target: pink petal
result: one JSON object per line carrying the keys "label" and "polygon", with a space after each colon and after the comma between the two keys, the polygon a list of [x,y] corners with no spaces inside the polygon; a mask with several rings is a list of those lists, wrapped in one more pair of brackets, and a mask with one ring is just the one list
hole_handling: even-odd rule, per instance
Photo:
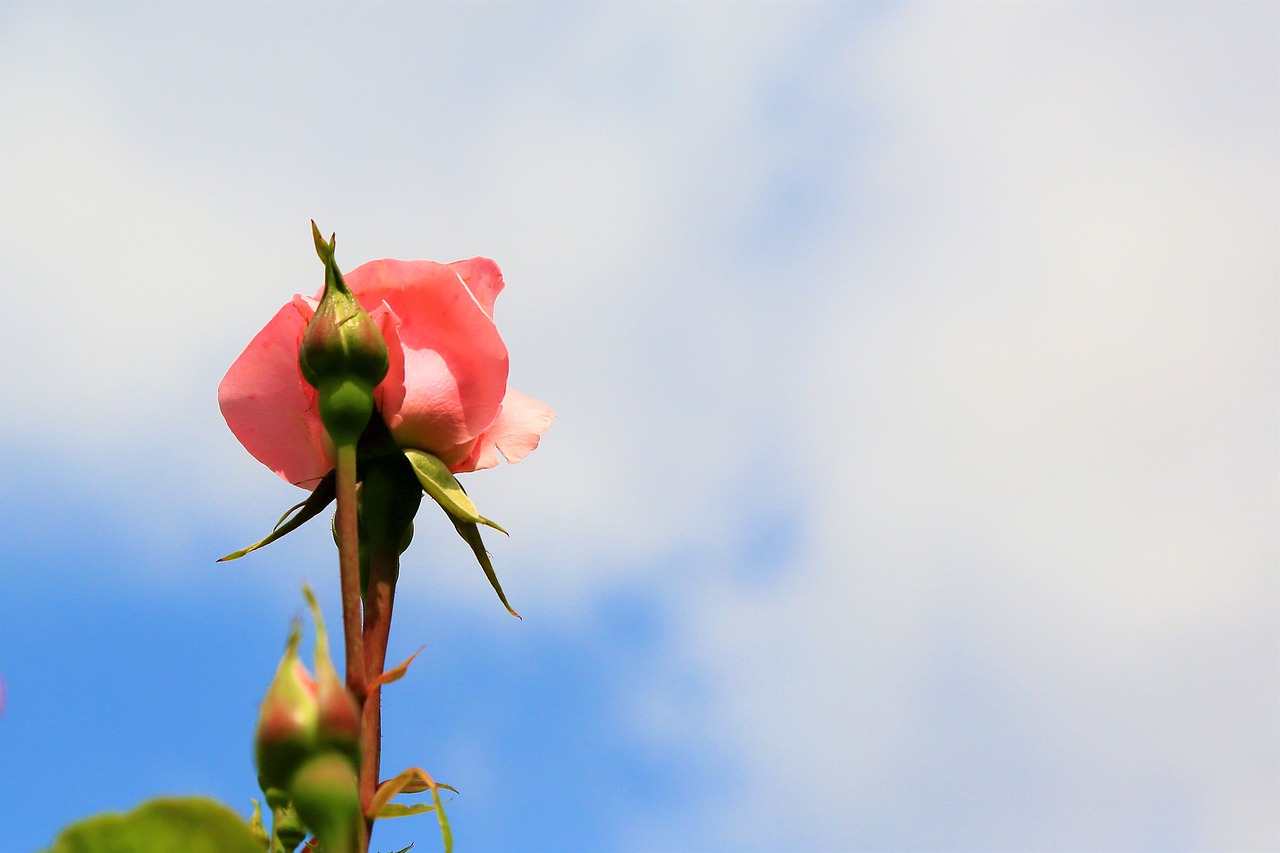
{"label": "pink petal", "polygon": [[504,281],[499,267],[493,260],[483,257],[477,257],[453,262],[447,265],[456,272],[490,318],[493,317],[495,300],[504,287]]}
{"label": "pink petal", "polygon": [[498,452],[511,464],[519,462],[538,446],[541,436],[546,432],[556,414],[546,405],[512,388],[508,388],[499,414],[493,425],[473,444],[466,458],[452,470],[457,473],[494,467],[499,463]]}
{"label": "pink petal", "polygon": [[377,324],[387,345],[388,353],[388,374],[375,390],[374,399],[379,412],[397,411],[401,409],[405,394],[405,358],[399,335],[400,318],[383,302],[369,312],[371,317]]}
{"label": "pink petal", "polygon": [[312,305],[299,296],[293,303],[284,306],[253,339],[227,372],[219,387],[219,406],[232,432],[252,455],[287,481],[309,489],[333,467],[333,457],[325,442],[323,429],[315,404],[315,392],[302,378],[298,364],[298,349],[302,334],[313,313]]}
{"label": "pink petal", "polygon": [[[344,275],[348,284],[367,310],[384,302],[399,321],[397,329],[403,360],[404,394],[398,405],[389,397],[384,399],[383,415],[400,445],[434,453],[451,464],[466,455],[474,439],[493,423],[501,407],[508,371],[508,353],[489,314],[453,269],[446,265],[428,261],[377,260],[363,265]],[[494,296],[493,278],[486,272],[478,274]]]}

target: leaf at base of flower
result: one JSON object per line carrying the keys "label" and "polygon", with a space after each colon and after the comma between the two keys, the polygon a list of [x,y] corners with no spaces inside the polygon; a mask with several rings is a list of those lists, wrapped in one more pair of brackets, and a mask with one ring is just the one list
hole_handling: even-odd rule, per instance
{"label": "leaf at base of flower", "polygon": [[[330,471],[321,481],[307,499],[289,510],[277,524],[270,535],[255,544],[220,558],[217,562],[224,562],[234,560],[265,546],[283,537],[323,511],[336,497],[336,480],[335,471]],[[296,515],[289,516],[297,509]]]}
{"label": "leaf at base of flower", "polygon": [[488,553],[483,543],[477,524],[459,520],[451,516],[451,520],[459,534],[471,548],[476,558],[503,605],[509,613],[519,619],[522,618],[510,605],[502,589]]}
{"label": "leaf at base of flower", "polygon": [[479,515],[478,509],[444,462],[432,454],[411,449],[405,452],[423,489],[442,507],[451,518],[475,524],[483,524],[505,534],[505,530],[494,522]]}

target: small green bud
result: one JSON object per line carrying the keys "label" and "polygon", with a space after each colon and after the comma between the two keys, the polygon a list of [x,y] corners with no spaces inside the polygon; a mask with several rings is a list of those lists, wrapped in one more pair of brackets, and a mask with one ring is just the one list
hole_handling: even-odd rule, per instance
{"label": "small green bud", "polygon": [[386,376],[389,364],[386,345],[378,327],[348,288],[334,260],[335,240],[324,241],[316,225],[311,222],[317,251],[326,268],[324,294],[314,316],[305,330],[299,351],[299,365],[305,380],[320,392],[320,415],[327,431],[335,444],[350,444],[358,440],[373,411],[372,391]]}
{"label": "small green bud", "polygon": [[286,787],[294,772],[313,750],[319,713],[316,695],[316,684],[297,655],[302,633],[300,625],[296,619],[291,627],[285,652],[261,706],[255,737],[255,758],[258,769],[260,786],[264,791]]}
{"label": "small green bud", "polygon": [[357,776],[354,769],[345,757],[335,752],[328,752],[309,759],[295,774],[289,789],[292,804],[298,815],[323,846],[325,853],[357,853],[360,834],[363,830],[363,818],[360,807]]}

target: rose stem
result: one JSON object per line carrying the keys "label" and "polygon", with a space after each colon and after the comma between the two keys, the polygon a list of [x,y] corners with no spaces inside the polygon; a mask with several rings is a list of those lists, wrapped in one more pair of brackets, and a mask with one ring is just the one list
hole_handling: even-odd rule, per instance
{"label": "rose stem", "polygon": [[366,684],[361,626],[360,565],[356,494],[356,444],[337,446],[336,508],[336,522],[339,556],[340,581],[346,660],[345,664],[347,686],[358,699],[364,695]]}
{"label": "rose stem", "polygon": [[[337,504],[335,525],[338,543],[345,653],[346,681],[347,687],[359,704],[363,705],[367,686],[361,618],[360,567],[358,525],[356,499],[356,444],[337,446],[336,500]],[[360,839],[360,851],[368,850],[369,826],[368,821]],[[361,809],[367,807],[369,800],[364,797],[366,782],[363,775],[359,782],[361,793]]]}
{"label": "rose stem", "polygon": [[[366,617],[364,629],[364,648],[367,683],[371,684],[384,672],[398,570],[399,554],[397,548],[389,548],[376,537],[370,543],[370,574],[366,602]],[[361,801],[366,804],[371,801],[377,787],[380,771],[381,719],[380,702],[382,689],[379,685],[369,692],[363,707],[361,731],[362,748],[361,789]],[[373,818],[366,818],[367,833],[372,829]]]}

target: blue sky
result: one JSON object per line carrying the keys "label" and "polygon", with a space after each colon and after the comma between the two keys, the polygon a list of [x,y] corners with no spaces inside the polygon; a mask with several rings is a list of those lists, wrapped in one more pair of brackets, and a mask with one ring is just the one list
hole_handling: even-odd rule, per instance
{"label": "blue sky", "polygon": [[[39,849],[71,818],[166,793],[208,792],[244,811],[256,790],[248,751],[253,717],[308,579],[336,618],[332,545],[321,523],[228,567],[212,560],[259,537],[299,495],[239,449],[215,407],[220,376],[278,305],[320,283],[307,220],[337,232],[339,261],[493,256],[508,280],[496,314],[512,355],[512,383],[560,413],[542,447],[521,464],[468,476],[468,491],[513,534],[491,546],[521,623],[507,617],[443,519],[423,517],[404,569],[391,655],[427,649],[387,698],[387,767],[418,764],[463,791],[451,808],[460,851],[1263,850],[1280,844],[1280,607],[1277,572],[1277,12],[1274,4],[58,4],[0,3],[0,265],[11,306],[0,344],[1,666],[8,702],[0,724],[0,851]],[[377,849],[438,849],[434,826],[425,818],[380,826]]]}

